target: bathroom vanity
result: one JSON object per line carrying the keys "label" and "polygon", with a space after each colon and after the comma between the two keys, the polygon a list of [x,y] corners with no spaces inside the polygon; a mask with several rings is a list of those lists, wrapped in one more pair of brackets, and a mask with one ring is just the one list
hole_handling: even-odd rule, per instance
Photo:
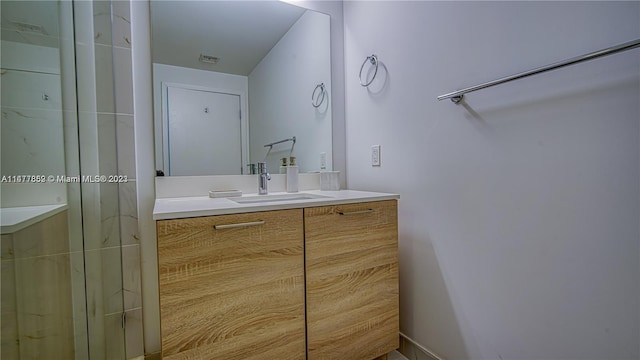
{"label": "bathroom vanity", "polygon": [[200,197],[157,199],[154,214],[157,224],[162,350],[163,359],[327,359],[372,360],[398,348],[398,320],[397,195],[344,190],[327,192],[311,191],[295,194],[275,194],[260,198],[248,196],[233,199]]}

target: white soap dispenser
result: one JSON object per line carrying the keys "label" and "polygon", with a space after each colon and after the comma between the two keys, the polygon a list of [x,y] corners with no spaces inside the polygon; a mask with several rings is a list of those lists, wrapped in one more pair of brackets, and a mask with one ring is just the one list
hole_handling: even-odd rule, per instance
{"label": "white soap dispenser", "polygon": [[281,165],[279,168],[279,173],[282,174],[286,174],[287,172],[287,159],[288,158],[285,157],[281,158]]}
{"label": "white soap dispenser", "polygon": [[290,193],[294,192],[298,192],[298,176],[299,170],[296,164],[295,160],[296,158],[292,156],[290,159],[289,166],[286,167],[286,192]]}

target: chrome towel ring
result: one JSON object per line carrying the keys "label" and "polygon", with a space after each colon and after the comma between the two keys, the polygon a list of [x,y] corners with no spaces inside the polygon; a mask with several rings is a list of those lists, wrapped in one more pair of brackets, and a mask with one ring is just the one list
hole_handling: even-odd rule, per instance
{"label": "chrome towel ring", "polygon": [[[313,92],[312,95],[312,106],[316,108],[318,108],[323,102],[325,98],[325,95],[326,91],[324,83],[320,83],[315,87]],[[319,88],[320,92],[317,97],[318,99],[316,102],[316,93]]]}
{"label": "chrome towel ring", "polygon": [[[359,75],[360,85],[364,87],[367,87],[374,81],[377,74],[378,68],[378,60],[376,55],[372,54],[371,56],[367,56],[361,67]],[[371,64],[375,66],[375,67],[374,73],[370,81],[366,83],[363,83],[362,78],[362,72],[368,60]]]}

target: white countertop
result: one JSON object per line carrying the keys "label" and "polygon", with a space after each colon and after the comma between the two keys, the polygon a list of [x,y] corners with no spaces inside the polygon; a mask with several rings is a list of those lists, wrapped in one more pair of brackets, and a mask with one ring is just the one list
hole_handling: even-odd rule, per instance
{"label": "white countertop", "polygon": [[309,194],[323,197],[316,198],[279,201],[268,201],[256,203],[237,203],[232,200],[258,196],[257,194],[246,194],[241,197],[227,198],[211,198],[207,196],[167,198],[156,199],[153,214],[154,220],[172,219],[241,213],[311,207],[386,200],[399,199],[400,195],[394,194],[350,190],[330,191],[313,190],[296,193],[274,192],[268,195],[277,195]]}
{"label": "white countertop", "polygon": [[61,212],[67,209],[67,204],[58,204],[56,205],[50,205],[28,206],[23,207],[1,208],[0,212],[1,234],[8,234],[16,232],[38,222]]}

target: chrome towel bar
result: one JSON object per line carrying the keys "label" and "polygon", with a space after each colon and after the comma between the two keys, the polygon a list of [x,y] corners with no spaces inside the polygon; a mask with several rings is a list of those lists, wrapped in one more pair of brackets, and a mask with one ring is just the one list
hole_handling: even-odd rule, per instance
{"label": "chrome towel bar", "polygon": [[268,147],[269,148],[265,156],[264,160],[265,162],[270,153],[273,148],[274,145],[291,141],[292,143],[291,148],[289,153],[289,157],[292,155],[296,141],[296,137],[294,136],[290,138],[274,142],[264,145],[264,147]]}
{"label": "chrome towel bar", "polygon": [[438,96],[437,100],[451,99],[451,101],[457,104],[462,100],[464,95],[468,93],[497,85],[556,69],[575,64],[620,52],[640,47],[640,39],[636,39],[628,42],[583,55],[575,57],[562,61],[551,64],[528,71],[516,74],[478,85],[459,90]]}
{"label": "chrome towel bar", "polygon": [[278,144],[282,143],[292,141],[294,145],[296,141],[296,137],[294,136],[291,138],[290,138],[274,142],[267,144],[264,145],[264,147],[274,147],[272,146]]}

